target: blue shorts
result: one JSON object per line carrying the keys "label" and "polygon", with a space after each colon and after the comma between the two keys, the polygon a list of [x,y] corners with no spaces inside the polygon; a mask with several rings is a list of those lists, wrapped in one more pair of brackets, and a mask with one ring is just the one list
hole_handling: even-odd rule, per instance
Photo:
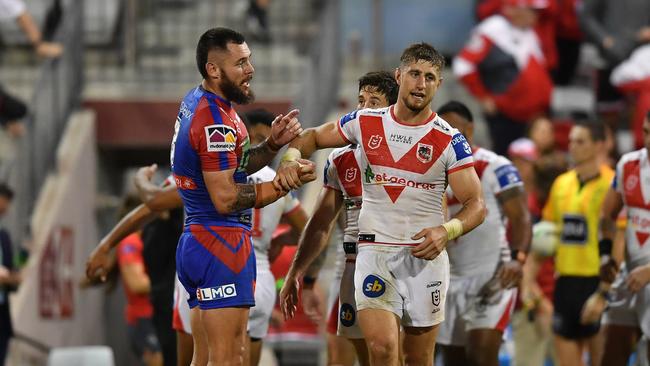
{"label": "blue shorts", "polygon": [[189,294],[188,303],[191,309],[198,305],[201,310],[220,308],[237,307],[251,307],[255,305],[254,292],[256,277],[256,263],[254,251],[251,242],[250,231],[239,227],[208,226],[200,225],[190,225],[180,237],[176,255],[176,263],[179,280]]}

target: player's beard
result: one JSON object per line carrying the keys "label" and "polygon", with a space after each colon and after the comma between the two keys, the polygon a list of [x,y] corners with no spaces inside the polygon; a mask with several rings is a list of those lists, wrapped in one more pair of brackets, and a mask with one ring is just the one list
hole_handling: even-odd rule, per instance
{"label": "player's beard", "polygon": [[222,72],[222,78],[219,87],[223,94],[226,99],[237,104],[241,105],[250,103],[254,101],[255,97],[253,91],[249,86],[248,94],[245,93],[240,86],[236,85],[226,74],[225,72]]}
{"label": "player's beard", "polygon": [[413,104],[409,102],[409,98],[408,96],[402,101],[404,101],[404,105],[410,110],[417,113],[421,112],[424,109],[431,104],[431,99],[427,102],[420,105]]}

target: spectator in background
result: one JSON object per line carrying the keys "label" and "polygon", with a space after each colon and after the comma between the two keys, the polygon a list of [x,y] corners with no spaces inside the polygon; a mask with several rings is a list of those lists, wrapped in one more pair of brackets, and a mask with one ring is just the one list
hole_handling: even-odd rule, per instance
{"label": "spectator in background", "polygon": [[[634,100],[635,108],[631,126],[634,138],[635,148],[639,149],[644,146],[643,135],[643,124],[646,113],[650,110],[650,38],[648,43],[636,49],[630,57],[616,67],[612,72],[610,80],[612,84],[625,94],[630,96]],[[650,27],[645,31],[650,33]]]}
{"label": "spectator in background", "polygon": [[615,126],[623,108],[621,94],[612,86],[610,79],[613,69],[629,56],[638,45],[650,42],[650,1],[644,0],[583,0],[583,4],[578,14],[581,27],[588,41],[598,47],[600,54],[605,61],[605,66],[598,70],[596,95],[597,101],[597,111],[602,117],[606,117],[608,124]]}
{"label": "spectator in background", "polygon": [[540,116],[531,123],[528,136],[535,145],[539,155],[535,162],[536,168],[546,170],[551,169],[557,172],[556,176],[568,169],[567,154],[557,148],[553,123],[547,116]]}
{"label": "spectator in background", "polygon": [[[156,366],[164,364],[160,344],[156,335],[152,320],[153,308],[149,298],[152,286],[143,258],[143,243],[139,231],[128,236],[119,243],[117,251],[117,261],[122,280],[127,301],[125,312],[129,339],[133,350],[146,366]],[[126,196],[120,216],[124,216],[139,204],[139,200],[133,196]]]}
{"label": "spectator in background", "polygon": [[539,9],[545,9],[549,3],[544,0],[504,0],[501,14],[492,16],[484,20],[476,27],[470,40],[453,61],[453,72],[475,97],[479,100],[487,120],[493,145],[493,151],[500,155],[506,155],[509,144],[520,137],[525,136],[528,123],[537,116],[546,113],[549,107],[552,88],[552,84],[538,38],[532,27],[536,24]]}
{"label": "spectator in background", "polygon": [[[14,269],[13,247],[8,232],[0,227],[0,366],[4,365],[8,350],[9,341],[13,334],[13,330],[10,317],[9,296],[9,292],[16,290],[21,281],[21,277],[18,271]],[[0,218],[2,218],[9,208],[13,197],[13,192],[5,183],[0,183]]]}
{"label": "spectator in background", "polygon": [[267,44],[271,42],[270,32],[268,22],[268,10],[271,0],[249,0],[249,6],[247,11],[245,24],[250,37],[252,41],[256,41]]}
{"label": "spectator in background", "polygon": [[[558,6],[557,2],[562,2],[562,0],[535,0],[531,3],[537,3],[538,15],[538,20],[534,29],[540,41],[542,51],[546,61],[546,65],[549,70],[554,70],[558,65],[558,51],[555,44],[556,28],[555,24],[558,11]],[[477,6],[477,18],[481,21],[493,15],[499,14],[502,8],[503,4],[508,2],[508,0],[479,0]],[[518,1],[521,3],[525,3],[525,1]]]}
{"label": "spectator in background", "polygon": [[555,44],[557,51],[557,66],[553,71],[553,77],[556,85],[565,86],[571,83],[575,74],[579,59],[583,36],[582,32],[579,25],[577,14],[577,7],[580,0],[557,0],[557,11],[554,18],[555,22]]}
{"label": "spectator in background", "polygon": [[[22,0],[0,0],[0,21],[15,20],[18,25],[28,39],[38,56],[46,58],[52,58],[60,56],[63,51],[63,46],[57,43],[47,42],[43,40],[41,32],[31,16],[27,11],[25,4]],[[9,134],[14,137],[23,136],[25,128],[23,124],[20,120],[24,118],[27,112],[27,107],[23,102],[9,94],[0,86],[0,126],[6,129]]]}

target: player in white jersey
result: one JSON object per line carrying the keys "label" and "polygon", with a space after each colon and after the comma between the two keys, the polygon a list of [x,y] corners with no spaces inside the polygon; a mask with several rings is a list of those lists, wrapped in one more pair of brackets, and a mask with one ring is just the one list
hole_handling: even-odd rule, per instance
{"label": "player in white jersey", "polygon": [[[650,162],[649,158],[650,144],[650,110],[643,123],[643,134],[644,148],[623,155],[616,166],[616,175],[602,207],[600,252],[601,256],[601,283],[598,291],[591,297],[583,310],[582,319],[586,322],[598,318],[608,301],[603,319],[605,342],[602,365],[627,365],[628,360],[641,336],[650,340]],[[611,254],[616,227],[616,219],[624,207],[627,214],[624,255],[625,263],[621,266]],[[650,342],[647,354],[650,358]]]}
{"label": "player in white jersey", "polygon": [[[261,340],[267,333],[271,314],[276,299],[275,281],[270,271],[268,255],[272,234],[283,215],[297,232],[301,232],[306,223],[307,217],[298,200],[291,195],[287,195],[272,204],[253,211],[251,236],[256,257],[257,277],[255,296],[256,305],[250,309],[248,327],[250,351],[246,357],[250,357],[250,364],[255,365],[259,362],[262,344]],[[101,242],[95,252],[109,248],[131,233],[136,231],[159,212],[183,206],[172,177],[168,177],[162,187],[153,185],[150,181],[156,169],[155,165],[140,170],[136,176],[136,185],[140,192],[142,200],[146,203],[133,210],[122,219]],[[174,311],[172,327],[177,331],[178,365],[190,365],[194,346],[191,337],[190,310],[187,302],[188,294],[177,278],[174,293]],[[275,117],[262,110],[254,110],[243,115],[247,122],[247,127],[253,145],[262,141],[270,134],[270,123]],[[272,168],[265,167],[248,178],[250,183],[269,181],[276,175]],[[105,260],[105,256],[97,256],[94,252],[89,259],[89,268],[97,268],[99,263]],[[101,268],[107,265],[102,263]]]}
{"label": "player in white jersey", "polygon": [[[313,214],[307,225],[299,243],[296,256],[289,271],[295,273],[305,273],[303,284],[303,307],[306,313],[319,313],[320,302],[310,291],[306,291],[315,281],[326,253],[327,237],[342,207],[344,207],[343,243],[340,247],[345,253],[344,270],[339,282],[333,284],[339,297],[336,303],[337,324],[332,335],[328,334],[328,365],[355,365],[355,349],[361,365],[368,365],[368,351],[356,319],[356,303],[354,299],[354,273],[358,232],[358,217],[361,206],[362,184],[362,172],[359,166],[359,152],[356,146],[350,145],[332,151],[328,158],[324,174],[324,182]],[[396,102],[398,86],[393,76],[389,72],[382,71],[367,73],[359,79],[358,108],[384,108]],[[347,338],[355,346],[351,351]],[[328,333],[330,332],[328,320]]]}
{"label": "player in white jersey", "polygon": [[[299,164],[296,160],[302,156],[309,156],[315,149],[344,146],[351,143],[359,145],[363,188],[363,202],[359,216],[359,232],[355,274],[355,298],[360,326],[369,348],[370,363],[374,365],[397,365],[401,363],[398,357],[400,321],[405,330],[404,351],[406,364],[431,365],[438,326],[444,319],[445,298],[449,280],[449,263],[445,249],[447,242],[471,230],[484,220],[485,210],[480,182],[474,170],[471,148],[463,136],[435,114],[429,106],[440,83],[445,60],[430,44],[420,43],[409,46],[403,53],[400,65],[394,73],[399,86],[397,103],[387,108],[374,110],[368,109],[353,112],[339,119],[305,131],[293,141],[283,159],[276,178],[277,188],[295,188],[301,185],[298,174],[291,173]],[[286,316],[293,316],[297,302],[300,273],[288,273],[281,295],[282,309]],[[464,207],[454,218],[446,223],[443,211],[443,195],[449,183]]]}
{"label": "player in white jersey", "polygon": [[[453,127],[459,130],[473,147],[474,167],[481,181],[488,214],[483,223],[470,232],[449,243],[447,247],[451,266],[451,282],[447,297],[445,322],[441,325],[438,341],[442,346],[445,365],[469,365],[486,366],[499,364],[498,355],[504,329],[508,325],[516,300],[516,289],[522,274],[522,267],[531,240],[531,223],[522,182],[519,173],[509,160],[490,151],[473,145],[473,117],[468,108],[460,102],[451,101],[438,109],[438,114]],[[462,207],[454,196],[452,189],[447,189],[447,203],[450,216],[456,214]],[[506,237],[506,219],[512,228],[510,246]]]}

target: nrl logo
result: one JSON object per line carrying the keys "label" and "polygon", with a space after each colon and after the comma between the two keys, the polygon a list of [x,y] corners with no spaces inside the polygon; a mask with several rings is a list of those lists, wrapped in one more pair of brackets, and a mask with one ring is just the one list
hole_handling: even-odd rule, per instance
{"label": "nrl logo", "polygon": [[417,159],[423,163],[427,163],[431,161],[432,160],[433,152],[433,146],[428,144],[418,143],[417,150]]}
{"label": "nrl logo", "polygon": [[371,149],[377,149],[380,145],[383,138],[379,135],[372,135],[369,140],[367,146]]}
{"label": "nrl logo", "polygon": [[348,168],[345,173],[345,178],[346,182],[353,182],[356,177],[357,173],[357,169],[355,168]]}
{"label": "nrl logo", "polygon": [[628,177],[625,182],[625,187],[627,190],[631,190],[635,189],[638,183],[638,177],[634,175],[632,175]]}

